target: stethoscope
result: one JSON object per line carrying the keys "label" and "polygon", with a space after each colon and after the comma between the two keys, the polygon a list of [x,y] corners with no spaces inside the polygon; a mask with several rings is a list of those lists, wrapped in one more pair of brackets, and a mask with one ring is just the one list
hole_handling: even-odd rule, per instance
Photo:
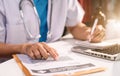
{"label": "stethoscope", "polygon": [[[39,34],[35,36],[33,35],[32,34],[27,27],[24,21],[24,17],[22,9],[22,2],[25,0],[20,0],[19,6],[20,14],[22,18],[25,29],[29,37],[29,38],[33,40],[34,39],[38,39],[42,36]],[[50,13],[50,17],[49,26],[50,24],[49,29],[47,35],[47,39],[51,39],[52,38],[51,27],[52,22],[51,24],[52,20],[52,12],[53,8],[52,10],[53,6],[53,0],[51,0],[51,4]],[[34,10],[36,14],[36,19],[38,16],[38,15],[35,7],[32,1],[33,0],[28,0],[31,4],[34,9]],[[39,23],[40,25],[40,22]]]}

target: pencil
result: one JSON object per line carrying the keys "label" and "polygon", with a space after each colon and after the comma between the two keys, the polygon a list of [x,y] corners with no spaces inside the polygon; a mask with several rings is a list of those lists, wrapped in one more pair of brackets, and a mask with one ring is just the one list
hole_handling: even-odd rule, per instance
{"label": "pencil", "polygon": [[98,22],[98,18],[96,18],[92,27],[89,39],[89,43],[91,40],[91,36],[92,36],[94,32]]}

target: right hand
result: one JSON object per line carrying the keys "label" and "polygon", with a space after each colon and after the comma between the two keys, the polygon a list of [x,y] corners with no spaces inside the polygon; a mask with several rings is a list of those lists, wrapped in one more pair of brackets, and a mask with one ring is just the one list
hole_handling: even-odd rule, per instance
{"label": "right hand", "polygon": [[105,27],[104,29],[103,25],[97,25],[95,30],[92,36],[91,42],[95,43],[103,41],[105,37]]}
{"label": "right hand", "polygon": [[55,61],[56,59],[57,61],[58,55],[58,54],[55,49],[49,46],[45,43],[43,42],[39,42],[41,43],[27,44],[23,44],[21,50],[22,50],[21,53],[26,54],[32,58],[33,59],[46,59],[50,56],[49,55],[53,57]]}

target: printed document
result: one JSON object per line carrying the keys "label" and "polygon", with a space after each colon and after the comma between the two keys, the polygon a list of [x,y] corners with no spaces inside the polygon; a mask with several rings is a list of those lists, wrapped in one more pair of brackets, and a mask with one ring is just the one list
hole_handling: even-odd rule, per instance
{"label": "printed document", "polygon": [[53,60],[54,59],[50,57],[46,60],[34,60],[27,56],[28,55],[21,54],[17,54],[17,56],[25,67],[26,67],[33,76],[55,76],[57,74],[64,74],[68,75],[71,74],[75,72],[81,71],[88,70],[100,67],[96,65],[95,64],[90,62],[83,59],[79,60],[78,58],[80,57],[72,53],[71,50],[72,44],[71,46],[68,42],[60,41],[59,42],[51,43],[50,46],[55,48],[58,51],[59,55],[59,59],[57,61]]}
{"label": "printed document", "polygon": [[93,69],[99,67],[94,64],[89,62],[87,62],[85,63],[84,61],[84,63],[79,61],[74,60],[68,56],[62,56],[58,59],[60,60],[55,61],[51,58],[49,58],[46,60],[33,60],[29,57],[27,55],[19,54],[17,55],[20,60],[21,60],[23,65],[28,69],[31,74],[31,75],[35,76],[39,75],[40,76],[47,76],[45,75],[49,76],[53,76],[59,74],[64,74],[68,75],[78,71],[88,70]]}

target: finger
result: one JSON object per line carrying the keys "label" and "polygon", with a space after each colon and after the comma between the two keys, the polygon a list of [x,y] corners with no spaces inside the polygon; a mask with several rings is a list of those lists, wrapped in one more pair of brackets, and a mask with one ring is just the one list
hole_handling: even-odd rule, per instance
{"label": "finger", "polygon": [[55,49],[54,49],[50,47],[46,44],[43,42],[41,43],[45,46],[44,47],[51,56],[56,60],[58,59],[58,54]]}
{"label": "finger", "polygon": [[44,59],[47,59],[48,57],[48,53],[46,49],[44,48],[42,44],[40,44],[38,45],[39,49],[38,47],[39,51]]}
{"label": "finger", "polygon": [[41,43],[36,43],[36,45],[35,45],[37,49],[37,50],[40,54],[42,58],[43,59],[47,59],[48,57],[48,53]]}
{"label": "finger", "polygon": [[97,36],[98,35],[103,31],[96,29],[95,30],[93,34],[93,36]]}
{"label": "finger", "polygon": [[105,33],[105,28],[102,27],[102,25],[98,25],[95,30],[94,35],[93,33],[94,36],[100,34],[101,33]]}
{"label": "finger", "polygon": [[100,33],[99,33],[93,36],[93,38],[103,38],[105,35],[106,34],[102,32]]}
{"label": "finger", "polygon": [[97,33],[99,34],[96,34],[95,38],[101,38],[105,37],[105,32],[101,31],[103,32]]}
{"label": "finger", "polygon": [[100,42],[104,39],[105,35],[103,34],[101,34],[97,36],[92,38],[91,42]]}
{"label": "finger", "polygon": [[27,55],[31,57],[32,59],[36,59],[35,58],[34,54],[31,48],[27,51]]}
{"label": "finger", "polygon": [[105,31],[103,30],[101,31],[99,31],[92,36],[92,42],[99,42],[103,40],[105,36]]}
{"label": "finger", "polygon": [[36,45],[34,45],[33,47],[32,45],[33,53],[36,59],[41,59],[42,58],[41,54],[38,49]]}
{"label": "finger", "polygon": [[53,48],[52,48],[57,56],[59,56],[59,55],[55,49]]}

